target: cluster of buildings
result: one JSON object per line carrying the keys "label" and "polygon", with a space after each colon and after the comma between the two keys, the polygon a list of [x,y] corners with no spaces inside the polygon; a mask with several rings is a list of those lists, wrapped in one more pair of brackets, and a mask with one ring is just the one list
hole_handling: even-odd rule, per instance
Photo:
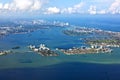
{"label": "cluster of buildings", "polygon": [[93,30],[89,28],[81,27],[79,28],[77,28],[66,30],[63,31],[64,34],[69,35],[71,36],[72,34],[72,36],[77,35],[90,34],[94,31]]}
{"label": "cluster of buildings", "polygon": [[30,45],[29,47],[32,51],[37,52],[37,53],[42,55],[43,56],[58,56],[58,55],[55,51],[49,50],[51,49],[47,47],[43,44],[39,44],[41,45],[38,47],[37,47],[33,45],[34,46]]}
{"label": "cluster of buildings", "polygon": [[52,24],[52,25],[57,26],[66,27],[64,26],[69,26],[69,23],[67,21],[66,23],[58,21],[54,21]]}
{"label": "cluster of buildings", "polygon": [[40,44],[39,48],[38,46],[37,48],[34,44],[33,47],[31,44],[29,47],[30,49],[36,52],[38,52],[44,50],[51,50],[43,44]]}
{"label": "cluster of buildings", "polygon": [[104,53],[111,53],[113,50],[110,48],[106,46],[102,45],[91,45],[91,49],[93,49],[97,50],[97,53],[101,52]]}
{"label": "cluster of buildings", "polygon": [[22,27],[20,26],[16,27],[10,26],[12,27],[0,27],[0,36],[6,35],[14,33],[23,33],[28,31],[26,30]]}
{"label": "cluster of buildings", "polygon": [[107,47],[99,46],[95,45],[91,45],[91,47],[87,47],[83,46],[80,48],[76,48],[74,47],[66,50],[64,49],[59,49],[60,51],[68,55],[79,54],[85,54],[98,53],[111,53],[112,51],[113,50]]}
{"label": "cluster of buildings", "polygon": [[0,51],[0,57],[1,55],[5,55],[11,53],[13,52],[9,50],[4,50],[6,51]]}

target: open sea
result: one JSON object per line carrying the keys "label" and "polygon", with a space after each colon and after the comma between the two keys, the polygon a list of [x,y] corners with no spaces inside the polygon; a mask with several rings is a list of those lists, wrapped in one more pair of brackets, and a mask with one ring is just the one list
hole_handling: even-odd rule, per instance
{"label": "open sea", "polygon": [[[62,53],[58,51],[58,52],[60,56],[54,57],[44,57],[36,53],[32,52],[28,52],[29,50],[27,46],[31,45],[29,44],[36,45],[45,44],[53,50],[57,48],[61,48],[66,49],[73,47],[79,47],[85,45],[81,39],[79,38],[84,37],[88,37],[86,36],[69,36],[62,33],[62,29],[63,30],[70,27],[51,27],[47,29],[43,29],[37,30],[33,32],[25,34],[11,34],[4,37],[0,38],[0,50],[6,50],[16,46],[20,46],[20,49],[16,50],[15,49],[15,53],[6,55],[4,56],[0,56],[0,80],[120,80],[120,48],[115,48],[113,52],[109,54],[91,54],[71,55],[69,56]],[[63,16],[46,17],[42,18],[42,17],[36,19],[43,19],[49,21],[55,21],[68,22],[71,24],[69,25],[74,25],[82,27],[96,28],[100,29],[113,31],[118,32],[120,32],[120,15],[86,15],[82,16],[76,15],[77,16],[72,15],[74,16],[67,16],[61,17]]]}

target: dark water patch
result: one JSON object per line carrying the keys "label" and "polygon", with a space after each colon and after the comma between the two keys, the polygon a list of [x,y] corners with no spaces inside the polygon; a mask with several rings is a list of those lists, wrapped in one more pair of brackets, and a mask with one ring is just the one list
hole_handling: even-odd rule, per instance
{"label": "dark water patch", "polygon": [[52,40],[49,38],[38,38],[41,40]]}
{"label": "dark water patch", "polygon": [[32,63],[32,60],[28,59],[20,59],[19,62],[22,63]]}
{"label": "dark water patch", "polygon": [[65,44],[67,45],[56,46],[56,48],[63,49],[69,49],[75,46],[72,44]]}
{"label": "dark water patch", "polygon": [[12,47],[12,49],[20,49],[20,46],[14,46],[16,47]]}
{"label": "dark water patch", "polygon": [[0,80],[120,80],[119,73],[120,75],[120,65],[115,64],[113,65],[114,64],[108,65],[98,64],[82,63],[61,63],[63,64],[58,64],[50,66],[43,67],[37,68],[28,68],[12,69],[8,69],[0,70]]}
{"label": "dark water patch", "polygon": [[81,43],[78,44],[78,43],[73,44],[69,43],[71,44],[66,44],[58,46],[54,46],[57,48],[62,49],[69,49],[75,47],[79,47],[85,44]]}

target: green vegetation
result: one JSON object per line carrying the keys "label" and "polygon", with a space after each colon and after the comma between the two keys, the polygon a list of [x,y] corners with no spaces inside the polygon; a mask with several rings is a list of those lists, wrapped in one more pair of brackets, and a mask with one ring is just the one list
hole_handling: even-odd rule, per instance
{"label": "green vegetation", "polygon": [[119,41],[114,39],[108,39],[110,40],[106,39],[103,39],[105,40],[99,39],[101,40],[93,40],[87,41],[88,44],[92,44],[99,43],[109,43],[107,44],[115,43],[119,43]]}

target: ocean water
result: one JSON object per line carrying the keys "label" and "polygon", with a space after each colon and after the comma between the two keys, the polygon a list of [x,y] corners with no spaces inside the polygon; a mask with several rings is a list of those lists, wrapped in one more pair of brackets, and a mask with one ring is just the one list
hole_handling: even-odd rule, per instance
{"label": "ocean water", "polygon": [[120,80],[119,73],[120,75],[120,71],[119,69],[120,65],[114,64],[116,65],[106,65],[96,64],[82,63],[78,63],[74,62],[76,63],[66,63],[58,64],[50,66],[37,68],[25,68],[11,69],[7,69],[3,70],[5,69],[0,70],[0,79],[3,80],[49,80],[47,79],[52,80],[92,80],[90,79],[95,80]]}
{"label": "ocean water", "polygon": [[[11,48],[16,46],[20,46],[20,49],[16,50],[15,49],[15,53],[6,55],[4,56],[0,56],[0,80],[28,80],[56,80],[82,80],[110,80],[120,80],[119,73],[120,75],[120,48],[115,48],[113,52],[109,54],[90,54],[74,55],[68,56],[60,52],[58,52],[60,56],[56,57],[44,57],[36,53],[32,52],[28,52],[29,50],[27,46],[31,44],[36,45],[40,45],[41,43],[45,44],[49,47],[54,50],[57,48],[62,48],[67,49],[73,47],[79,47],[83,45],[85,45],[81,39],[80,41],[80,38],[85,36],[68,36],[62,33],[63,28],[64,29],[69,28],[70,27],[52,27],[48,29],[42,29],[26,34],[11,34],[0,39],[0,49],[11,49]],[[62,17],[56,18],[58,17],[50,18],[43,18],[50,21],[52,21],[56,20],[64,22],[68,22],[72,25],[74,25],[84,27],[89,27],[102,29],[106,30],[119,31],[120,23],[120,16],[116,15],[117,16],[107,16],[105,15],[101,16],[97,15],[99,16],[75,16],[67,17],[69,16]]]}

